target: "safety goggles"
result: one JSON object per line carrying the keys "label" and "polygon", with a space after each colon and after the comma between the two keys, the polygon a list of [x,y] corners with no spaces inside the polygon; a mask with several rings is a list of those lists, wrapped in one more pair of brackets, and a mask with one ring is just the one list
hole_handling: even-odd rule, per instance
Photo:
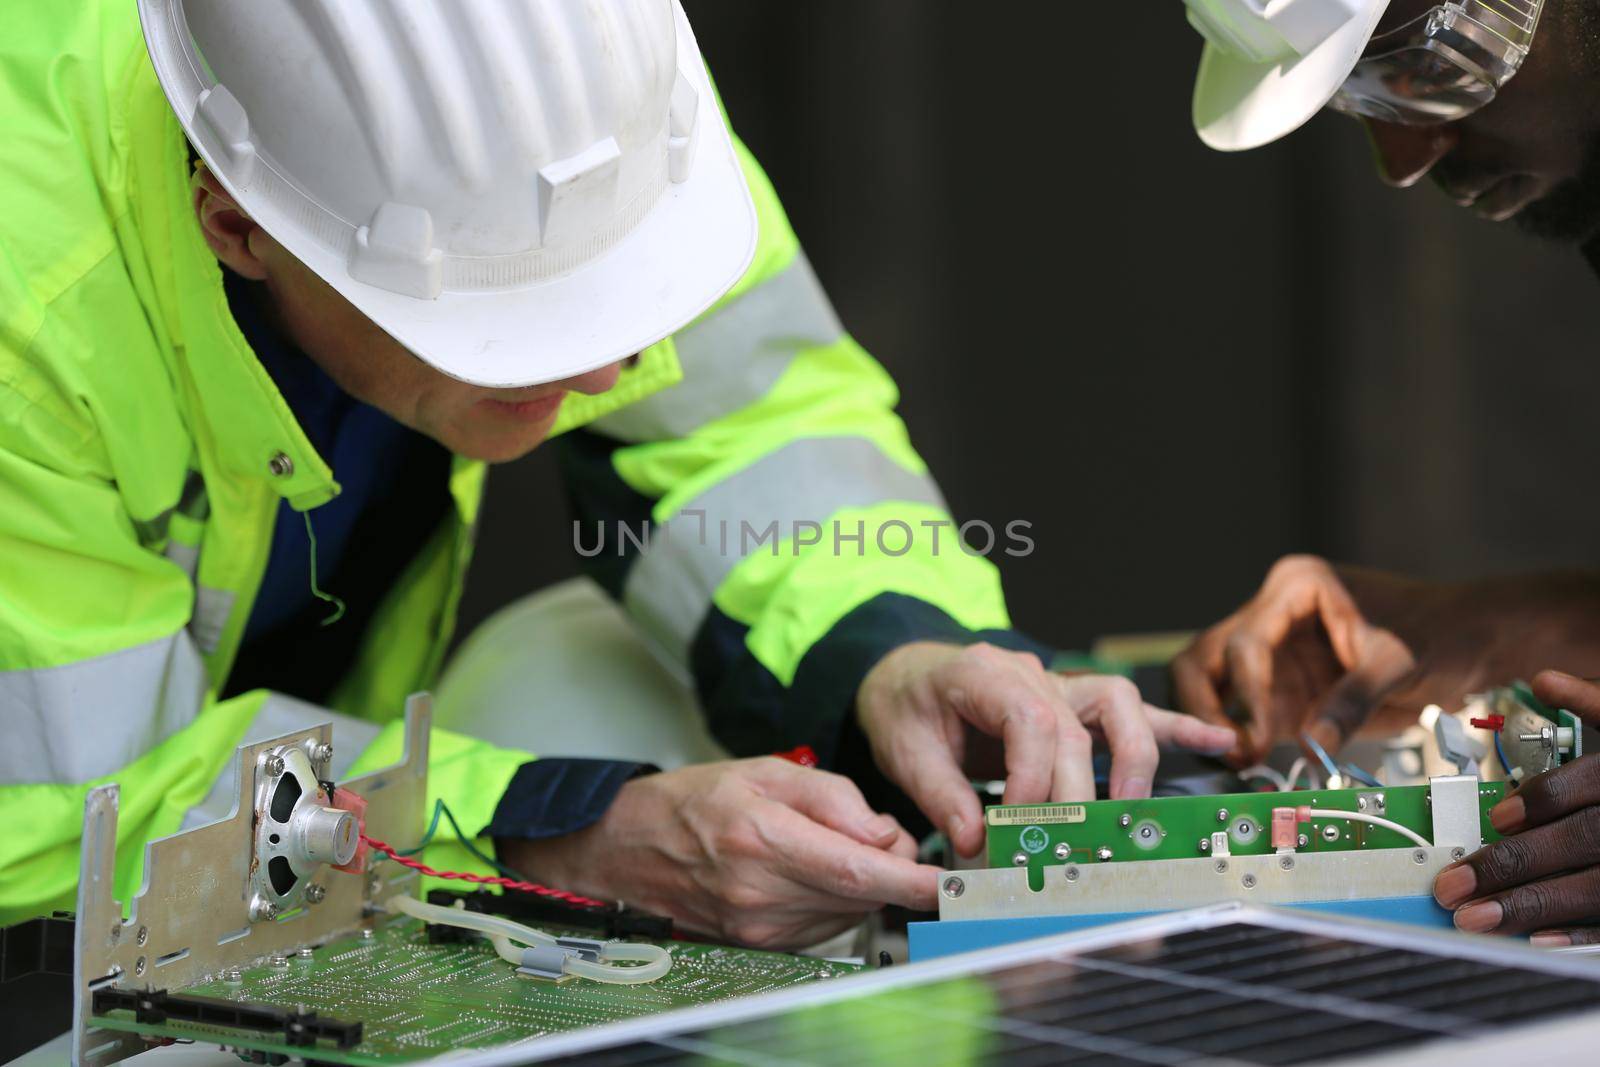
{"label": "safety goggles", "polygon": [[1520,67],[1531,46],[1545,0],[1448,0],[1402,26],[1373,37],[1329,106],[1344,113],[1408,125],[1434,125],[1460,120],[1488,104]]}

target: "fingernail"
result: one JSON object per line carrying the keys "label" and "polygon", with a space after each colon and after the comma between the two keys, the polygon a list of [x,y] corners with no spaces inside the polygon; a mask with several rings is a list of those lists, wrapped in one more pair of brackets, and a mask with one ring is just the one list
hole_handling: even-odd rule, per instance
{"label": "fingernail", "polygon": [[1151,783],[1148,778],[1138,777],[1130,777],[1122,781],[1118,799],[1141,798],[1150,796]]}
{"label": "fingernail", "polygon": [[1495,901],[1487,901],[1470,905],[1456,911],[1454,917],[1455,926],[1462,931],[1474,933],[1487,933],[1497,928],[1503,917],[1502,905]]}
{"label": "fingernail", "polygon": [[961,816],[957,815],[952,817],[949,824],[948,833],[950,840],[953,845],[960,841],[966,825],[966,820]]}
{"label": "fingernail", "polygon": [[1496,830],[1504,834],[1513,832],[1521,828],[1527,815],[1525,801],[1519,796],[1511,796],[1496,804],[1489,812],[1490,821]]}
{"label": "fingernail", "polygon": [[1570,935],[1557,932],[1543,932],[1530,935],[1529,941],[1532,946],[1542,948],[1571,946],[1573,942]]}
{"label": "fingernail", "polygon": [[1434,887],[1434,895],[1439,904],[1447,908],[1453,908],[1471,897],[1476,887],[1476,877],[1474,868],[1466,864],[1446,868],[1436,876]]}
{"label": "fingernail", "polygon": [[879,814],[862,821],[859,825],[863,834],[868,840],[879,841],[894,837],[897,824],[893,818],[886,814]]}

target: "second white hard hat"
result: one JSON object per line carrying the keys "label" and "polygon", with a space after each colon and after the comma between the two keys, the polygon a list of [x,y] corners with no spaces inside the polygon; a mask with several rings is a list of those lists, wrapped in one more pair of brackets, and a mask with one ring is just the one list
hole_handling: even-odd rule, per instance
{"label": "second white hard hat", "polygon": [[1225,151],[1247,150],[1275,140],[1302,126],[1332,99],[1356,65],[1391,0],[1186,0],[1189,22],[1206,38],[1193,97],[1193,123],[1200,137],[1208,146]]}
{"label": "second white hard hat", "polygon": [[138,0],[145,36],[157,75],[189,139],[218,179],[262,227],[355,306],[424,361],[450,376],[484,386],[523,386],[569,377],[626,358],[687,324],[732,287],[751,261],[756,235],[754,208],[690,27],[678,0],[509,0],[396,3],[391,0]]}

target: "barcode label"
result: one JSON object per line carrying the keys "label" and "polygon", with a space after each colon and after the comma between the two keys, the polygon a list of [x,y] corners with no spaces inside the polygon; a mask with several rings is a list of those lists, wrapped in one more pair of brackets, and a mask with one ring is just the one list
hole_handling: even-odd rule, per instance
{"label": "barcode label", "polygon": [[1049,805],[1045,806],[992,807],[987,810],[986,817],[988,826],[1002,826],[1034,824],[1080,823],[1086,821],[1086,808],[1082,805]]}

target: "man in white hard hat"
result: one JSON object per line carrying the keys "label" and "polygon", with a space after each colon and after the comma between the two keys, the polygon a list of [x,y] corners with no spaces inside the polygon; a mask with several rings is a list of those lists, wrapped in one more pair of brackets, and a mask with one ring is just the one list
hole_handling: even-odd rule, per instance
{"label": "man in white hard hat", "polygon": [[[645,632],[692,675],[718,738],[742,758],[655,774],[634,762],[532,758],[538,735],[508,747],[439,732],[431,745],[430,786],[466,833],[493,839],[510,866],[589,897],[626,898],[715,935],[766,945],[816,942],[887,902],[931,908],[938,871],[915,862],[912,839],[844,776],[761,755],[808,745],[827,766],[856,750],[970,854],[982,844],[981,813],[966,774],[1008,773],[1008,802],[1091,797],[1091,740],[1109,741],[1113,795],[1147,794],[1161,741],[1217,750],[1227,733],[1148,707],[1125,680],[1049,674],[1045,650],[1010,629],[994,567],[955,545],[950,515],[894,413],[895,387],[835,320],[762,173],[727,131],[685,15],[674,0],[397,4],[381,0],[89,0],[14,7],[0,61],[0,631],[0,813],[0,921],[68,905],[85,789],[107,779],[122,785],[118,853],[214,813],[236,744],[333,718],[336,776],[396,759],[402,698],[432,685],[448,642],[486,469],[558,436],[579,512],[656,532],[598,571]],[[459,845],[439,839],[426,857],[438,869],[471,864]],[[128,900],[139,872],[128,864],[117,889]]]}
{"label": "man in white hard hat", "polygon": [[[1256,147],[1292,132],[1327,105],[1352,115],[1367,125],[1382,178],[1403,187],[1429,175],[1448,196],[1489,220],[1511,220],[1535,233],[1560,240],[1592,242],[1600,221],[1600,3],[1582,0],[1186,0],[1190,21],[1206,38],[1193,100],[1194,125],[1205,143],[1228,152]],[[1371,717],[1374,729],[1402,727],[1430,702],[1457,708],[1469,692],[1531,676],[1536,696],[1594,721],[1600,718],[1600,687],[1576,677],[1600,675],[1600,573],[1576,572],[1454,583],[1425,582],[1295,555],[1275,563],[1256,597],[1202,635],[1172,664],[1178,704],[1210,722],[1229,723],[1224,707],[1236,701],[1247,714],[1231,757],[1241,763],[1258,761],[1275,742],[1309,733],[1331,750]],[[1434,889],[1464,930],[1532,935],[1538,943],[1562,945],[1600,940],[1600,844],[1600,757],[1590,755],[1532,780],[1490,814],[1507,839],[1442,872]]]}

